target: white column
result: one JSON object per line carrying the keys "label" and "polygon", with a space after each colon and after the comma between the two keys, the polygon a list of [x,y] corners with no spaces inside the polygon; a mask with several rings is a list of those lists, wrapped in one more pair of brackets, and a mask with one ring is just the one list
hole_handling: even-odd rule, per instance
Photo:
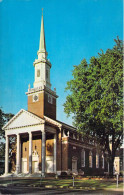
{"label": "white column", "polygon": [[19,144],[20,149],[19,147],[20,153],[20,172],[22,172],[22,163],[21,150],[21,136],[20,139],[20,146]]}
{"label": "white column", "polygon": [[45,177],[45,168],[46,154],[46,135],[45,131],[43,132],[42,133],[42,176]]}
{"label": "white column", "polygon": [[32,173],[32,133],[30,131],[29,136],[29,173]]}
{"label": "white column", "polygon": [[16,173],[18,174],[20,171],[20,134],[17,134],[17,148],[16,161]]}
{"label": "white column", "polygon": [[55,132],[54,137],[54,172],[56,175],[56,167],[57,153],[57,134]]}
{"label": "white column", "polygon": [[9,155],[9,138],[10,137],[6,136],[6,140],[5,149],[5,174],[8,174],[9,168],[9,161],[8,163]]}

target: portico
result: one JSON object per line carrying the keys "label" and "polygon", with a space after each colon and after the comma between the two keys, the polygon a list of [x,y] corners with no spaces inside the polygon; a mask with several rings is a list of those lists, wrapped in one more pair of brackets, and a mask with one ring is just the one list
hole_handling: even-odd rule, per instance
{"label": "portico", "polygon": [[[17,145],[16,154],[16,174],[18,174],[22,172],[26,173],[26,172],[31,174],[32,172],[42,173],[42,176],[45,176],[45,173],[48,172],[56,173],[56,169],[57,149],[57,131],[55,127],[51,127],[44,122],[46,121],[42,119],[27,111],[23,110],[21,110],[13,119],[5,128],[6,128],[5,133],[6,140],[5,165],[5,173],[6,175],[9,171],[9,136],[15,135],[17,139],[16,147]],[[24,122],[20,126],[20,120]],[[49,165],[49,163],[52,167],[50,170]],[[29,120],[30,122],[32,124],[29,124]],[[49,144],[49,149],[48,147]],[[47,159],[46,157],[47,154]]]}

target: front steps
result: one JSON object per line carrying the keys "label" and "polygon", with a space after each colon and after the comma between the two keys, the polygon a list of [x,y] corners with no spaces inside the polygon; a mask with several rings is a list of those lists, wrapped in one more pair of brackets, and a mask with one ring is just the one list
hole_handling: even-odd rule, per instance
{"label": "front steps", "polygon": [[[7,178],[14,177],[15,179],[15,177],[19,178],[17,177],[22,178],[29,178],[27,177],[32,178],[38,178],[42,177],[42,173],[31,173],[33,174],[29,173],[18,173],[20,174],[13,173],[9,173],[7,174],[2,174],[4,175],[0,176],[0,180],[2,178]],[[46,173],[45,176],[45,178],[51,177],[55,177],[56,176],[55,173]]]}

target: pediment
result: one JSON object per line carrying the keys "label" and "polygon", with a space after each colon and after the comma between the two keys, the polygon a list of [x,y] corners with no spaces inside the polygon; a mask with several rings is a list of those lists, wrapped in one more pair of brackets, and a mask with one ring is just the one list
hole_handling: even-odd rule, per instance
{"label": "pediment", "polygon": [[3,130],[17,128],[22,127],[35,125],[39,124],[44,123],[44,120],[37,116],[23,109],[22,109],[3,127]]}

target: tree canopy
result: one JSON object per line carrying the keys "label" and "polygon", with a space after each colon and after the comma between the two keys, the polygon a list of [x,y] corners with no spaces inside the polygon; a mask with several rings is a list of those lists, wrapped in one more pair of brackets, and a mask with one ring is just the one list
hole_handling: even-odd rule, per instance
{"label": "tree canopy", "polygon": [[[123,64],[123,45],[121,40],[117,37],[115,41],[115,45],[112,49],[108,49],[105,53],[101,50],[97,57],[91,57],[89,64],[84,58],[79,65],[75,66],[72,73],[73,79],[67,82],[66,91],[70,91],[66,98],[66,102],[64,104],[64,110],[67,116],[73,114],[73,123],[77,130],[81,132],[84,136],[88,135],[94,137],[99,143],[99,144],[103,146],[103,149],[108,151],[109,155],[112,159],[112,162],[115,155],[116,149],[121,145],[122,141],[122,136],[123,132],[122,127],[122,92],[123,86],[122,81],[123,67],[122,62]],[[110,148],[110,140],[112,145],[112,151]]]}
{"label": "tree canopy", "polygon": [[14,115],[10,113],[4,113],[2,109],[0,107],[0,156],[4,156],[5,154],[5,132],[2,128]]}

